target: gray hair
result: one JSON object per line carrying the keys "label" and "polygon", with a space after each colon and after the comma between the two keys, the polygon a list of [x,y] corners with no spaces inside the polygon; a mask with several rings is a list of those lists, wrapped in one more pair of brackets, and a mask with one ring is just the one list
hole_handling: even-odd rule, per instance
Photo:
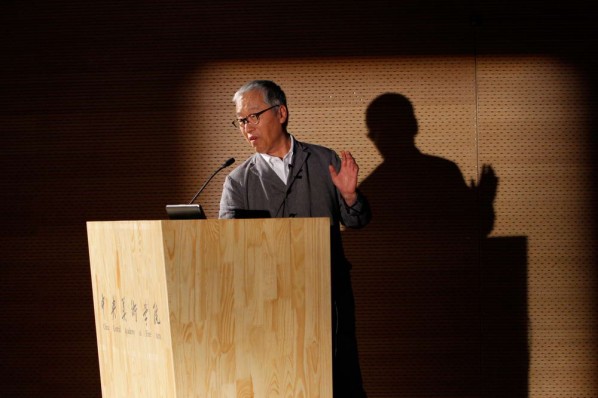
{"label": "gray hair", "polygon": [[264,102],[271,106],[282,105],[287,105],[285,93],[283,91],[277,84],[272,81],[266,80],[255,80],[245,84],[237,90],[232,99],[232,100],[236,105],[243,95],[250,91],[259,90],[263,93]]}

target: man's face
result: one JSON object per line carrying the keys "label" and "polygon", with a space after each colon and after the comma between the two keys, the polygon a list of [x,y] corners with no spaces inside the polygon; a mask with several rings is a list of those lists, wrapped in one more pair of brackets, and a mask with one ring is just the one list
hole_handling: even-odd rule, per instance
{"label": "man's face", "polygon": [[[247,123],[240,128],[244,137],[257,152],[268,154],[274,156],[284,156],[287,150],[286,145],[287,139],[283,125],[286,120],[287,114],[286,107],[282,105],[273,108],[259,115],[259,120],[258,124]],[[238,118],[244,118],[248,116],[259,112],[270,107],[264,100],[262,92],[258,90],[252,90],[243,95],[236,105],[236,113]]]}

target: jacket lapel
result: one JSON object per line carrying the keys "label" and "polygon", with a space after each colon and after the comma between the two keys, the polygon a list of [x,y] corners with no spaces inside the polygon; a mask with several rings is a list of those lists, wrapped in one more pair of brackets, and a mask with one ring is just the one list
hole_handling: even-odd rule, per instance
{"label": "jacket lapel", "polygon": [[309,149],[304,147],[299,141],[295,140],[295,145],[292,162],[293,166],[290,173],[288,178],[287,187],[291,188],[290,187],[297,177],[301,178],[303,176],[299,175],[302,170],[304,164],[309,155]]}
{"label": "jacket lapel", "polygon": [[258,152],[253,155],[252,161],[253,165],[252,172],[256,174],[266,189],[267,193],[271,188],[282,193],[286,192],[286,186],[270,166],[263,158]]}

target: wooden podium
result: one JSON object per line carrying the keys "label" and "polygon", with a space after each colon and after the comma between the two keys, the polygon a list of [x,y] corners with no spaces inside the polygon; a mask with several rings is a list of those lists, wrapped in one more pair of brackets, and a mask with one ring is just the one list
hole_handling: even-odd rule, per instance
{"label": "wooden podium", "polygon": [[328,218],[294,219],[195,220],[88,222],[87,226],[102,393],[104,397],[283,397],[328,398],[332,396],[330,265],[330,227]]}

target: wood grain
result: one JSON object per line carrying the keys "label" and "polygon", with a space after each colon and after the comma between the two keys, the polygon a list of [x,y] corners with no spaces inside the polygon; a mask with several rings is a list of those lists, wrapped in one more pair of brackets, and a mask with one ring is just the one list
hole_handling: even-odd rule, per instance
{"label": "wood grain", "polygon": [[[330,397],[332,393],[331,374],[330,271],[329,224],[328,219],[149,221],[88,223],[88,230],[103,396],[255,397]],[[103,296],[118,301],[137,300],[144,307],[146,301],[158,309],[159,324],[152,316],[147,323],[114,317],[106,300],[101,306]],[[125,330],[134,330],[135,334],[125,334]]]}

